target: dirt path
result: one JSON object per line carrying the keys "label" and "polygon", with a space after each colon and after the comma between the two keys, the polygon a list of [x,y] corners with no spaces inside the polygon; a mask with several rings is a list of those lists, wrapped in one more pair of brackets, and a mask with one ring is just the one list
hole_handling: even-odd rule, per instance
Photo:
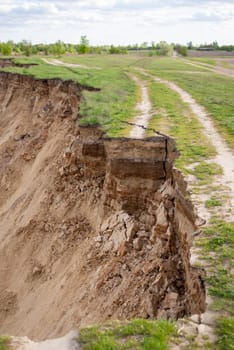
{"label": "dirt path", "polygon": [[[176,84],[170,81],[164,80],[160,78],[147,74],[146,72],[141,70],[144,74],[149,76],[154,79],[154,81],[165,84],[171,89],[177,92],[180,96],[183,102],[187,102],[193,114],[197,116],[203,126],[205,134],[214,146],[218,154],[211,160],[221,166],[223,170],[223,175],[220,175],[217,181],[217,185],[227,186],[231,199],[231,204],[233,209],[234,205],[234,157],[232,151],[230,150],[225,142],[217,131],[208,113],[205,108],[198,104],[192,96]],[[198,199],[201,204],[198,208],[200,215],[208,218],[210,214],[204,205],[203,197]],[[233,212],[226,213],[226,218],[233,218]]]}
{"label": "dirt path", "polygon": [[138,138],[143,138],[145,131],[141,126],[145,128],[148,126],[149,121],[151,117],[151,112],[152,106],[151,102],[149,98],[148,89],[144,82],[143,82],[137,77],[133,75],[129,75],[136,83],[139,86],[141,94],[141,101],[137,104],[136,109],[139,113],[135,118],[135,124],[137,124],[132,129],[130,133],[130,137],[140,139]]}
{"label": "dirt path", "polygon": [[187,60],[183,59],[183,62],[192,66],[193,66],[204,69],[208,70],[208,71],[223,75],[230,77],[234,77],[234,70],[226,68],[219,66],[212,66],[208,64],[200,62],[198,63],[199,62],[194,63]]}
{"label": "dirt path", "polygon": [[13,349],[18,350],[79,350],[79,346],[76,340],[78,333],[74,331],[72,331],[63,337],[54,339],[52,339],[40,342],[34,342],[30,340],[26,337],[16,337],[12,338],[12,345]]}
{"label": "dirt path", "polygon": [[[142,69],[140,69],[141,73],[152,78],[154,81],[165,84],[171,89],[177,92],[180,96],[183,102],[188,104],[192,112],[200,121],[204,129],[204,132],[217,151],[217,155],[210,161],[220,165],[223,170],[223,174],[218,177],[214,185],[222,188],[220,196],[229,194],[230,202],[227,202],[222,209],[222,215],[224,219],[231,220],[233,219],[234,197],[234,157],[232,152],[229,148],[216,129],[210,116],[203,106],[199,105],[191,95],[173,82],[148,74]],[[144,83],[135,76],[131,76],[141,88],[141,94],[142,98],[141,102],[137,105],[137,109],[141,111],[140,115],[136,117],[136,123],[147,127],[148,124],[151,117],[151,112],[152,106],[149,99],[148,90]],[[207,220],[210,218],[210,213],[205,206],[205,201],[207,198],[201,194],[196,194],[194,198],[197,205],[199,215]],[[130,137],[142,138],[144,135],[144,130],[137,126],[131,130]]]}
{"label": "dirt path", "polygon": [[91,69],[102,69],[99,67],[92,67],[84,65],[76,64],[71,64],[63,62],[59,60],[55,59],[47,60],[49,59],[42,58],[43,61],[48,64],[56,66],[61,66],[73,68]]}

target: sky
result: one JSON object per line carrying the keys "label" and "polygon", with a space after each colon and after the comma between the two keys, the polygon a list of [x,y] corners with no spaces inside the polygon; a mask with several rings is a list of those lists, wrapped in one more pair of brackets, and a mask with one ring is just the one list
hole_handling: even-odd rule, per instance
{"label": "sky", "polygon": [[234,44],[234,0],[104,0],[32,0],[28,1],[20,0],[0,0],[0,41],[13,40],[17,42],[24,39],[37,43],[51,43],[59,40],[72,43],[79,43],[81,35],[86,35],[91,45],[100,45],[107,44],[122,45],[139,43],[164,41],[185,44],[191,40],[194,44],[209,43],[217,40],[219,44]]}

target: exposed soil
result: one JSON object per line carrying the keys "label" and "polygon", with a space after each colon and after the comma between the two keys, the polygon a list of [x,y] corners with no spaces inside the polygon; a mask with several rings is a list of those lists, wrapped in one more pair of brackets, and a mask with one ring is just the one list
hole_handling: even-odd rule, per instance
{"label": "exposed soil", "polygon": [[29,63],[31,64],[23,63],[24,64],[20,63],[16,63],[15,64],[14,59],[7,58],[5,59],[0,59],[0,68],[10,67],[14,66],[12,67],[30,68],[32,66],[34,66],[38,64]]}
{"label": "exposed soil", "polygon": [[61,338],[52,339],[40,342],[34,342],[29,339],[26,337],[13,337],[11,342],[11,346],[16,350],[79,350],[79,346],[77,341],[76,340],[77,336],[78,338],[78,333],[74,331],[72,331],[68,333],[68,334]]}
{"label": "exposed soil", "polygon": [[190,266],[190,250],[196,229],[196,216],[186,190],[186,185],[180,173],[173,168],[173,161],[178,156],[173,139],[163,136],[143,139],[109,139],[97,128],[77,127],[77,117],[83,87],[70,81],[64,82],[58,79],[38,80],[32,77],[0,72],[0,126],[1,130],[0,151],[0,238],[0,334],[21,335],[40,340],[60,336],[71,330],[80,326],[113,319],[126,319],[134,317],[153,318],[162,317],[175,319],[187,315],[205,312],[204,270]]}

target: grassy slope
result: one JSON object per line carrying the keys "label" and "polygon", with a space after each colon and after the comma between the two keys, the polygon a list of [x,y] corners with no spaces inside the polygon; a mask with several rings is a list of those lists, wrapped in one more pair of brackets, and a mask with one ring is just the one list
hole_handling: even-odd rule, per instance
{"label": "grassy slope", "polygon": [[173,81],[176,83],[189,93],[202,105],[207,109],[219,129],[223,134],[225,138],[229,143],[232,148],[234,148],[234,101],[233,97],[234,85],[234,79],[232,78],[209,72],[201,68],[189,66],[181,61],[173,59],[152,59],[148,58],[138,62],[139,65],[147,70],[151,73],[159,77]]}

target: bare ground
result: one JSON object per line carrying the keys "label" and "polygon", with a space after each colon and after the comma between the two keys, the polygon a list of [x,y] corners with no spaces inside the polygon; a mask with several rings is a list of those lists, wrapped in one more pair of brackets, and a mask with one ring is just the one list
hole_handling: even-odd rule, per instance
{"label": "bare ground", "polygon": [[135,124],[137,124],[132,129],[130,133],[130,137],[133,138],[143,138],[145,131],[141,126],[141,125],[146,128],[147,128],[149,121],[151,117],[151,112],[152,106],[151,101],[150,101],[147,87],[144,82],[143,82],[137,77],[133,75],[131,75],[131,77],[136,83],[139,86],[141,94],[140,102],[137,104],[136,109],[138,111],[138,115],[135,118]]}
{"label": "bare ground", "polygon": [[79,346],[76,340],[77,336],[78,338],[78,333],[74,331],[72,331],[65,335],[64,337],[46,340],[41,342],[36,342],[32,341],[26,337],[13,337],[12,339],[12,343],[13,349],[20,350],[78,350]]}

